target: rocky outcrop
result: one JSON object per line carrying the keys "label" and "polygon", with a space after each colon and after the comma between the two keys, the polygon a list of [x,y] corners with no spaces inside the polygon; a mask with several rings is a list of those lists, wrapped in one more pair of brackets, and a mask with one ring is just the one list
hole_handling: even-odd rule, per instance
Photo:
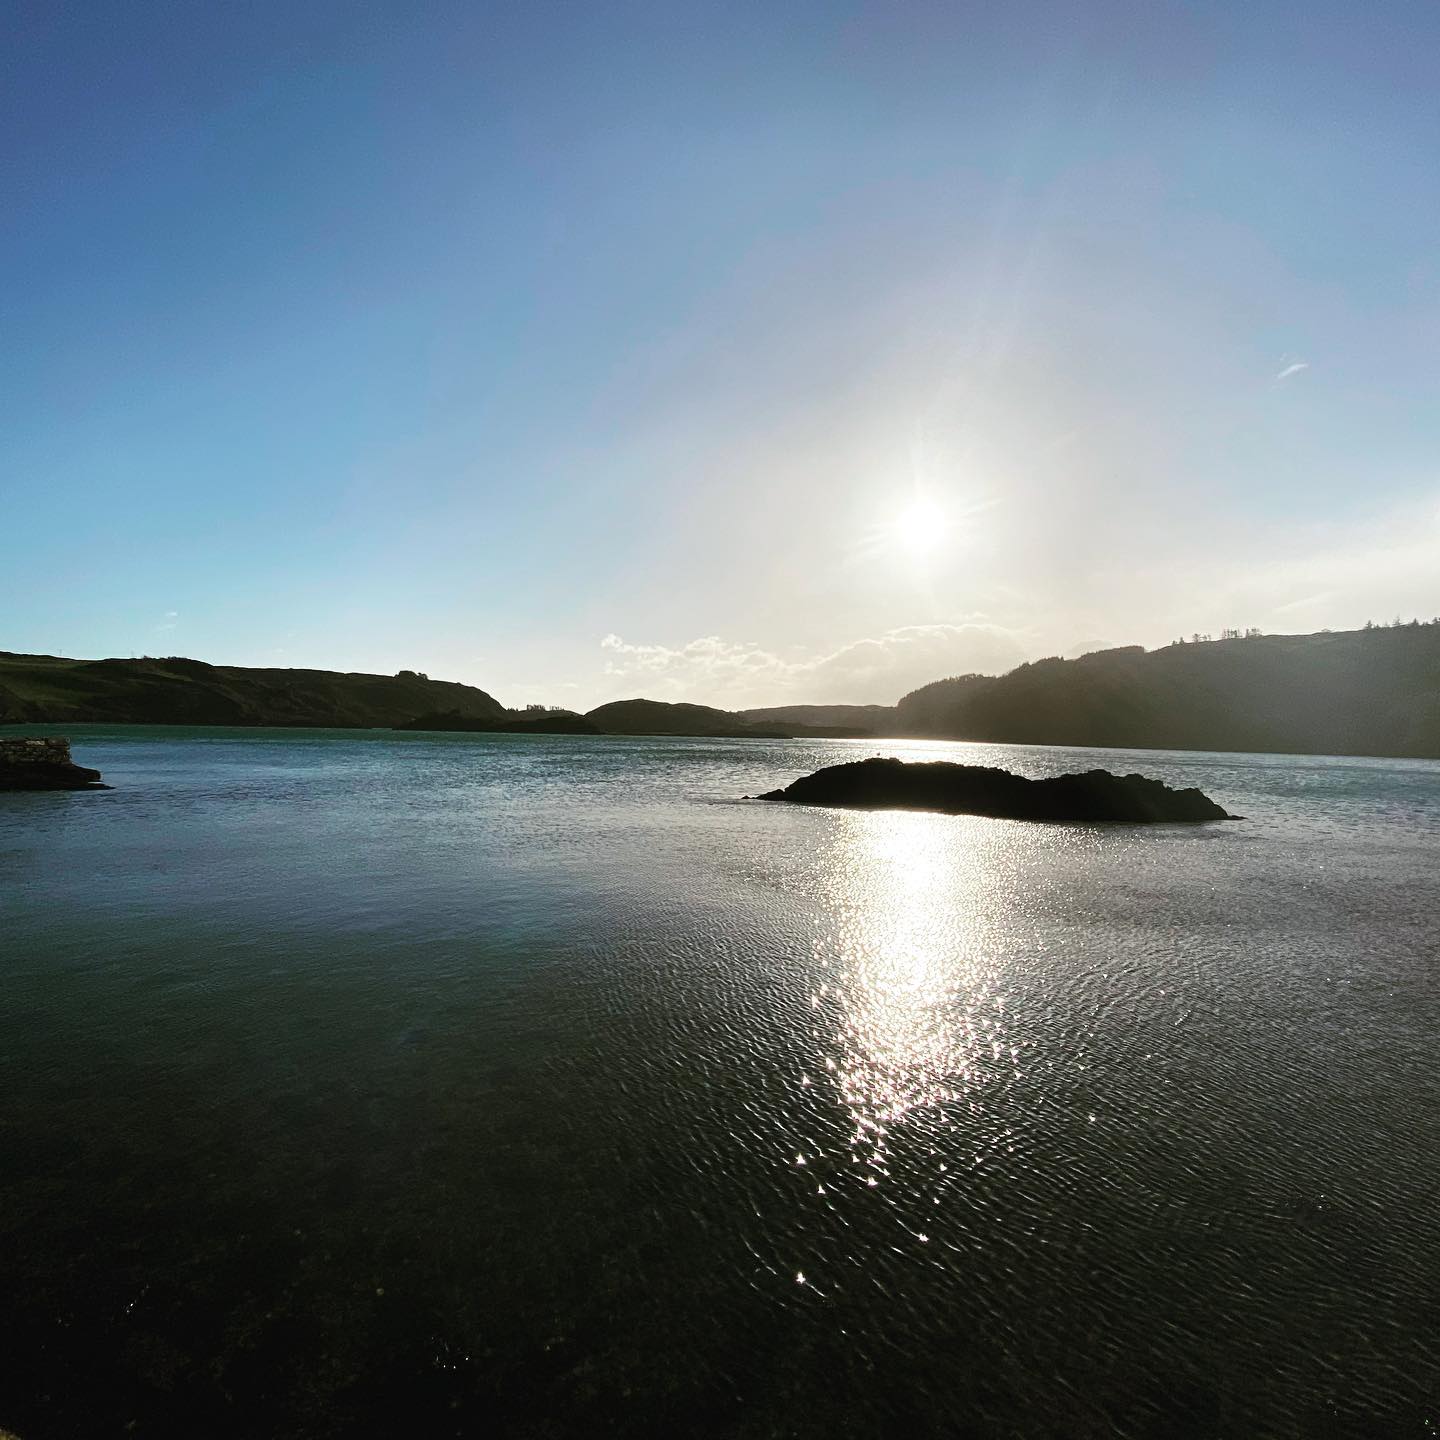
{"label": "rocky outcrop", "polygon": [[1176,790],[1159,781],[1134,774],[1121,776],[1099,769],[1034,781],[1001,769],[944,762],[906,763],[894,758],[875,758],[824,768],[757,799],[807,805],[870,809],[909,809],[1027,820],[1080,822],[1119,821],[1136,823],[1199,822],[1234,818],[1196,788]]}
{"label": "rocky outcrop", "polygon": [[76,765],[71,761],[69,741],[63,738],[16,737],[0,739],[0,790],[110,789],[101,783],[100,771]]}

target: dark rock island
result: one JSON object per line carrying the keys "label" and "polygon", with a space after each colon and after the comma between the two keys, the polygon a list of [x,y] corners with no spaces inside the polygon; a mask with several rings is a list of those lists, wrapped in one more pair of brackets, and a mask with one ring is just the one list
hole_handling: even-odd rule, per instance
{"label": "dark rock island", "polygon": [[76,765],[71,760],[68,739],[18,737],[0,739],[0,790],[110,789],[101,783],[100,771]]}
{"label": "dark rock island", "polygon": [[1195,787],[1179,790],[1137,774],[1118,776],[1102,769],[1033,781],[1001,769],[944,762],[906,763],[894,758],[875,758],[823,768],[785,787],[754,798],[807,805],[870,809],[909,809],[1027,820],[1080,822],[1119,821],[1136,823],[1201,822],[1234,818]]}

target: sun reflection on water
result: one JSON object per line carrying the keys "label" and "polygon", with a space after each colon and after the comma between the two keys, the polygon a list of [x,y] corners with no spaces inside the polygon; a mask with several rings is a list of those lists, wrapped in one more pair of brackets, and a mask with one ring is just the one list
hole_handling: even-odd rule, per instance
{"label": "sun reflection on water", "polygon": [[1007,1069],[1017,1058],[1006,1038],[1004,999],[988,941],[996,910],[994,891],[1011,865],[1004,843],[1010,827],[961,823],[949,817],[898,813],[853,816],[836,854],[830,890],[840,923],[820,947],[821,969],[833,978],[822,983],[812,1001],[835,1021],[822,1063],[849,1116],[851,1160],[868,1168],[867,1185],[876,1185],[887,1175],[893,1139],[898,1129],[923,1117],[933,1122],[944,1109],[971,1096],[1003,1064]]}

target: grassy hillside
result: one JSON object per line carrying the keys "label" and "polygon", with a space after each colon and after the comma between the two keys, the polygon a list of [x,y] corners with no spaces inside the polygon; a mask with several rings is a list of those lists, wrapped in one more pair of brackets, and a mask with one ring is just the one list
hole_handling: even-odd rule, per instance
{"label": "grassy hillside", "polygon": [[0,652],[0,723],[73,722],[362,727],[394,726],[426,712],[447,711],[484,718],[507,716],[503,706],[485,691],[457,683],[431,680],[411,671],[388,676],[291,669],[256,669],[213,665],[179,657],[87,661]]}
{"label": "grassy hillside", "polygon": [[1264,636],[1175,645],[1148,653],[1139,647],[1099,652],[1074,660],[1048,659],[1024,665],[1002,677],[964,676],[935,682],[904,697],[897,708],[902,728],[912,734],[1001,742],[1300,753],[1440,757],[1440,623],[1299,636]]}

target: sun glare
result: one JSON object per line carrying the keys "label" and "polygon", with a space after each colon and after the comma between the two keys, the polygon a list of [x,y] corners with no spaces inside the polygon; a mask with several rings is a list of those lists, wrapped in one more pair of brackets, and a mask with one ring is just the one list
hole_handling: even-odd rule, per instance
{"label": "sun glare", "polygon": [[901,545],[912,555],[918,556],[932,553],[944,540],[947,527],[947,519],[943,511],[931,501],[917,498],[900,511],[895,521],[895,533]]}

